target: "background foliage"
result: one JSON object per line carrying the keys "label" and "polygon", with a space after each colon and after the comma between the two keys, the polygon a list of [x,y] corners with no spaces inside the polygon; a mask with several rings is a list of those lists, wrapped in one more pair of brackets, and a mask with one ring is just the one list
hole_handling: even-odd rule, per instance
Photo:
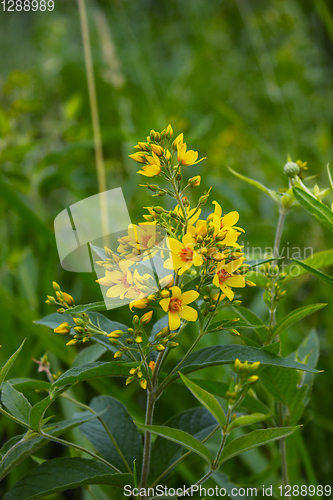
{"label": "background foliage", "polygon": [[[294,160],[308,161],[309,173],[320,177],[312,182],[327,186],[324,167],[332,158],[332,120],[333,112],[332,61],[333,26],[329,3],[324,0],[222,1],[158,1],[101,0],[87,2],[108,183],[108,188],[122,187],[133,222],[138,222],[141,207],[152,203],[149,195],[137,187],[136,165],[127,157],[138,140],[143,140],[151,128],[158,130],[171,123],[176,133],[184,131],[188,145],[208,159],[199,166],[189,167],[192,176],[201,173],[203,182],[200,189],[214,185],[212,198],[219,201],[225,211],[236,209],[241,213],[241,225],[247,229],[244,243],[257,247],[272,246],[278,211],[272,201],[232,176],[227,170],[229,166],[274,188],[288,186],[282,169],[289,153]],[[1,86],[0,123],[0,260],[1,365],[15,351],[24,337],[28,337],[24,350],[26,358],[12,368],[11,376],[34,376],[38,366],[29,359],[38,359],[48,350],[54,373],[69,366],[77,351],[47,329],[31,322],[51,312],[44,303],[44,297],[52,292],[51,282],[53,278],[80,303],[101,300],[100,291],[91,274],[70,274],[61,269],[54,241],[53,220],[62,209],[98,191],[90,115],[77,3],[57,0],[53,13],[0,13]],[[333,473],[331,456],[333,427],[330,418],[332,414],[332,286],[306,274],[289,284],[290,291],[279,307],[278,319],[294,308],[316,302],[328,302],[329,306],[284,332],[290,354],[310,329],[315,328],[320,338],[321,354],[318,367],[326,371],[315,378],[313,399],[302,418],[303,432],[289,438],[288,456],[292,483],[329,484]],[[330,249],[332,236],[304,211],[294,208],[287,220],[282,246],[313,247],[314,251]],[[124,390],[123,380],[93,381],[77,389],[82,399],[88,401],[100,391],[118,398],[137,416],[145,404],[143,393],[133,385]],[[244,474],[247,478],[265,468],[268,462],[261,451],[251,451],[227,464],[228,474],[236,480]],[[185,388],[179,386],[177,397],[159,402],[156,412],[157,424],[197,403]],[[243,302],[261,317],[266,314],[261,289],[242,292]],[[13,470],[0,487],[0,496],[35,463],[30,459]],[[196,463],[194,458],[180,469],[181,483],[196,481]],[[19,431],[12,422],[1,418],[0,440],[4,441]],[[60,446],[50,445],[40,453],[47,459],[65,452]],[[208,338],[207,343],[229,343],[233,341],[225,332]],[[220,368],[206,372],[206,377],[227,379],[228,369]],[[72,414],[74,408],[65,400],[55,404],[66,415]],[[125,309],[108,313],[111,319],[123,321],[126,313]],[[79,491],[56,498],[79,498]],[[74,430],[71,435],[79,442],[84,438]],[[37,402],[39,397],[31,391],[30,400]]]}

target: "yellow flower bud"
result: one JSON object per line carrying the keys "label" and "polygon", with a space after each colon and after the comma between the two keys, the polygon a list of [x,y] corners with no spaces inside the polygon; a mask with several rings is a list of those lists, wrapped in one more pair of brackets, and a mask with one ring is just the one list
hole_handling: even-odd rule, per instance
{"label": "yellow flower bud", "polygon": [[162,290],[161,293],[161,297],[166,298],[168,298],[170,296],[170,292],[167,290]]}
{"label": "yellow flower bud", "polygon": [[147,380],[143,378],[141,379],[140,380],[140,384],[141,388],[145,390],[147,387]]}
{"label": "yellow flower bud", "polygon": [[128,156],[130,157],[130,158],[139,163],[141,163],[145,164],[146,162],[146,158],[144,154],[138,152]]}
{"label": "yellow flower bud", "polygon": [[71,340],[65,345],[69,346],[77,344],[78,341],[73,339],[74,340]]}
{"label": "yellow flower bud", "polygon": [[59,334],[62,335],[66,335],[70,332],[71,328],[71,327],[68,322],[64,322],[59,325],[59,326],[54,329],[54,332]]}
{"label": "yellow flower bud", "polygon": [[251,385],[252,385],[257,382],[257,380],[260,378],[256,375],[254,375],[250,376],[247,380],[247,383]]}
{"label": "yellow flower bud", "polygon": [[52,282],[53,288],[55,291],[59,291],[61,290],[59,285],[54,281]]}
{"label": "yellow flower bud", "polygon": [[234,336],[240,336],[241,334],[235,329],[231,329],[229,330],[230,334],[232,334]]}
{"label": "yellow flower bud", "polygon": [[242,366],[242,364],[238,358],[237,358],[234,363],[234,369],[235,373],[238,373],[240,370]]}
{"label": "yellow flower bud", "polygon": [[201,176],[196,176],[192,178],[190,178],[188,182],[191,188],[194,188],[200,186],[201,180]]}
{"label": "yellow flower bud", "polygon": [[143,340],[142,336],[138,336],[135,338],[135,342],[138,344],[142,343],[143,341]]}
{"label": "yellow flower bud", "polygon": [[170,140],[173,135],[173,129],[171,125],[169,124],[166,129],[166,138]]}
{"label": "yellow flower bud", "polygon": [[153,373],[155,366],[156,363],[154,361],[150,361],[149,366],[151,369]]}
{"label": "yellow flower bud", "polygon": [[153,311],[152,310],[146,313],[141,317],[140,322],[142,324],[148,324],[151,320],[153,315]]}
{"label": "yellow flower bud", "polygon": [[136,368],[131,368],[129,372],[132,376],[133,375],[136,373]]}
{"label": "yellow flower bud", "polygon": [[63,297],[66,302],[69,306],[73,306],[75,302],[73,297],[71,295],[66,293],[67,292],[63,292]]}
{"label": "yellow flower bud", "polygon": [[161,351],[165,350],[165,346],[161,344],[157,344],[159,345],[156,345],[156,350]]}
{"label": "yellow flower bud", "polygon": [[121,351],[117,351],[114,355],[114,358],[118,359],[116,358],[121,358],[122,356],[122,352]]}
{"label": "yellow flower bud", "polygon": [[112,332],[107,335],[107,337],[112,338],[118,338],[122,336],[123,332],[120,330],[116,330]]}
{"label": "yellow flower bud", "polygon": [[144,299],[135,300],[137,301],[132,301],[129,305],[131,312],[133,309],[133,307],[140,309],[143,309],[147,307],[149,303],[149,300],[146,298],[142,298]]}
{"label": "yellow flower bud", "polygon": [[126,384],[125,382],[126,386],[130,384],[132,381],[133,383],[134,377],[130,377],[132,376],[128,377],[126,380]]}

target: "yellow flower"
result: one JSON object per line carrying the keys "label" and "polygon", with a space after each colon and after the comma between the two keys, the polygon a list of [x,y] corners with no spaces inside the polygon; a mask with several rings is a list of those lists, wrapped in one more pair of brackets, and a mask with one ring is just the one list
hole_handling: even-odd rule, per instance
{"label": "yellow flower", "polygon": [[190,321],[196,321],[198,315],[197,311],[193,308],[188,306],[188,304],[194,301],[199,297],[199,293],[195,291],[187,291],[181,294],[181,289],[176,286],[171,288],[172,293],[172,297],[162,299],[159,303],[164,311],[168,312],[169,324],[170,331],[176,330],[180,327],[181,318]]}
{"label": "yellow flower", "polygon": [[193,249],[196,243],[194,239],[190,233],[186,233],[183,237],[181,242],[177,240],[172,238],[168,238],[168,245],[172,253],[171,257],[164,262],[164,268],[169,269],[178,270],[178,274],[181,275],[193,265],[198,266],[203,265],[203,260],[200,254],[199,254]]}
{"label": "yellow flower", "polygon": [[153,311],[151,310],[143,315],[140,320],[140,323],[145,325],[149,323],[152,318],[153,314]]}
{"label": "yellow flower", "polygon": [[110,287],[109,288],[106,293],[107,297],[112,298],[118,297],[121,299],[140,299],[146,296],[149,288],[155,290],[148,281],[153,279],[151,275],[147,274],[140,276],[137,270],[132,271],[128,268],[134,263],[125,260],[121,260],[118,265],[118,268],[111,271],[106,270],[106,276],[97,280],[96,281],[101,285]]}
{"label": "yellow flower", "polygon": [[152,156],[148,156],[148,155],[145,156],[146,160],[146,164],[142,166],[142,170],[137,171],[137,173],[139,173],[145,176],[149,177],[153,177],[157,175],[161,172],[161,166],[159,157],[152,151]]}
{"label": "yellow flower", "polygon": [[223,262],[219,263],[216,269],[216,273],[213,279],[213,284],[219,288],[220,288],[230,301],[234,299],[234,293],[231,287],[241,288],[245,287],[245,279],[243,275],[234,275],[233,272],[237,270],[242,264],[245,259],[240,257],[239,259],[231,261],[227,264]]}
{"label": "yellow flower", "polygon": [[174,144],[177,148],[177,160],[180,165],[184,166],[188,166],[196,164],[205,159],[206,158],[202,158],[199,160],[197,160],[198,156],[198,152],[191,150],[187,151],[187,147],[186,143],[183,142],[183,134],[181,134],[175,139]]}

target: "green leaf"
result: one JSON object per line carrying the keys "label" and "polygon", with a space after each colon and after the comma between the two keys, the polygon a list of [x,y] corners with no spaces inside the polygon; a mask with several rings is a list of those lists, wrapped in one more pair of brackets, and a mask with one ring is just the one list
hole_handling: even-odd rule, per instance
{"label": "green leaf", "polygon": [[331,210],[327,206],[321,202],[317,200],[311,195],[302,189],[295,187],[294,186],[293,190],[295,197],[302,207],[319,220],[319,222],[332,232],[333,232],[333,214]]}
{"label": "green leaf", "polygon": [[[233,345],[220,345],[202,348],[190,354],[186,360],[182,364],[178,370],[185,374],[190,373],[205,368],[222,364],[232,364],[237,358],[242,362],[246,361],[253,362],[259,361],[263,364],[308,371],[318,374],[318,371],[304,364],[298,363],[291,359],[278,356],[265,349],[247,346]],[[176,373],[167,381],[167,385],[180,376]],[[174,365],[177,366],[179,362]]]}
{"label": "green leaf", "polygon": [[184,383],[192,393],[197,400],[214,416],[222,429],[226,423],[226,419],[224,411],[216,399],[208,392],[203,389],[180,373],[180,377]]}
{"label": "green leaf", "polygon": [[53,390],[58,387],[69,384],[73,384],[77,382],[99,377],[116,376],[127,377],[131,368],[139,366],[137,362],[129,363],[118,361],[112,361],[110,362],[98,362],[90,363],[77,367],[71,368],[61,375],[53,384],[51,390]]}
{"label": "green leaf", "polygon": [[[48,440],[41,437],[31,437],[27,440],[27,435],[23,435],[17,436],[6,443],[0,451],[3,458],[0,463],[0,481],[14,468],[26,458],[49,442]],[[48,431],[48,433],[55,436],[59,436],[65,432],[74,428],[89,420],[96,418],[96,415],[91,414],[87,416],[86,412],[83,412],[75,418],[55,423],[56,427],[55,429]]]}
{"label": "green leaf", "polygon": [[84,312],[95,311],[104,311],[108,310],[107,306],[111,304],[112,308],[121,307],[129,304],[130,300],[123,299],[114,299],[107,301],[102,301],[83,305],[79,305],[66,309],[66,312],[71,315],[76,315]]}
{"label": "green leaf", "polygon": [[146,430],[152,433],[170,440],[181,445],[205,459],[209,463],[211,463],[212,459],[211,455],[208,449],[198,440],[188,433],[181,430],[169,427],[164,426],[146,425],[135,423],[140,429]]}
{"label": "green leaf", "polygon": [[234,306],[233,308],[236,314],[237,314],[249,325],[256,325],[256,327],[252,326],[260,339],[264,341],[267,337],[266,331],[265,330],[265,326],[263,322],[258,316],[248,309],[242,306],[235,308]]}
{"label": "green leaf", "polygon": [[234,419],[228,427],[229,432],[234,429],[238,427],[249,425],[260,422],[260,421],[267,420],[272,415],[268,414],[254,413],[250,415],[242,415]]}
{"label": "green leaf", "polygon": [[268,195],[275,201],[279,203],[280,198],[276,192],[268,188],[259,182],[245,176],[235,171],[229,167],[229,171],[234,175],[240,179],[246,182],[252,186]]}
{"label": "green leaf", "polygon": [[91,401],[89,405],[96,413],[103,412],[101,418],[109,431],[107,433],[101,422],[97,419],[89,421],[80,427],[80,432],[93,444],[96,449],[107,461],[111,463],[121,471],[126,472],[130,471],[134,460],[137,460],[137,466],[140,471],[142,455],[142,446],[140,434],[125,406],[117,400],[109,396],[98,396]]}
{"label": "green leaf", "polygon": [[[226,394],[229,389],[229,384],[224,383],[219,381],[200,379],[195,379],[196,384],[213,394],[224,399],[227,399]],[[240,406],[254,412],[267,414],[269,410],[265,405],[253,396],[248,392],[247,393]]]}
{"label": "green leaf", "polygon": [[40,429],[42,420],[44,416],[46,409],[51,405],[52,401],[50,396],[47,396],[47,397],[37,403],[31,408],[29,420],[29,424],[31,428],[37,431]]}
{"label": "green leaf", "polygon": [[49,327],[49,328],[54,329],[58,327],[62,322],[67,322],[72,326],[76,325],[75,324],[72,317],[68,314],[64,313],[56,313],[58,312],[47,315],[43,318],[39,320],[35,320],[34,323],[37,324]]}
{"label": "green leaf", "polygon": [[[312,255],[308,258],[301,261],[302,263],[307,265],[315,269],[321,268],[322,267],[329,266],[333,265],[333,250],[325,250],[327,251],[318,252]],[[285,272],[288,274],[285,278],[283,283],[286,283],[294,279],[307,273],[304,267],[300,267],[299,265],[291,264],[285,268]]]}
{"label": "green leaf", "polygon": [[[182,412],[167,422],[165,423],[168,427],[180,429],[187,432],[200,441],[206,438],[213,430],[217,428],[217,423],[214,417],[203,407],[196,407]],[[173,465],[180,457],[184,449],[180,444],[157,436],[152,446],[151,457],[151,465],[149,475],[151,480],[157,479],[165,470]]]}
{"label": "green leaf", "polygon": [[24,339],[20,346],[14,354],[12,355],[1,369],[0,372],[0,387],[6,376],[9,370],[16,359],[22,348],[24,344],[26,339]]}
{"label": "green leaf", "polygon": [[[302,342],[298,347],[295,354],[295,359],[315,368],[316,368],[318,362],[320,351],[320,344],[318,335],[315,330],[312,330]],[[314,379],[314,374],[306,372],[302,372],[301,385],[306,384],[311,389]]]}
{"label": "green leaf", "polygon": [[303,262],[295,259],[291,259],[295,262],[302,267],[308,272],[309,272],[318,278],[330,284],[331,285],[333,285],[333,277],[332,277],[328,275],[309,266]]}
{"label": "green leaf", "polygon": [[231,458],[243,452],[289,435],[296,431],[300,426],[295,426],[293,427],[282,427],[278,428],[262,429],[251,432],[234,440],[230,443],[226,445],[222,452],[219,462],[219,466]]}
{"label": "green leaf", "polygon": [[3,500],[33,500],[55,493],[85,485],[94,484],[102,484],[122,487],[126,485],[133,485],[132,475],[128,474],[112,474],[110,468],[99,462],[83,458],[56,458],[56,459],[45,462],[31,470],[28,474],[16,483],[8,493],[4,496]]}
{"label": "green leaf", "polygon": [[74,367],[81,366],[88,363],[93,362],[97,360],[108,350],[105,346],[98,344],[92,344],[92,345],[88,347],[81,350],[74,359],[71,367],[73,368]]}
{"label": "green leaf", "polygon": [[39,390],[43,390],[47,391],[51,388],[51,383],[43,380],[39,380],[27,378],[15,378],[7,380],[9,383],[18,390],[30,389]]}
{"label": "green leaf", "polygon": [[3,387],[2,394],[2,402],[5,407],[10,411],[12,415],[21,421],[27,424],[29,420],[29,415],[31,407],[29,402],[22,393],[18,391],[11,386],[9,382],[6,382]]}
{"label": "green leaf", "polygon": [[290,313],[277,323],[273,329],[272,338],[273,338],[289,327],[305,317],[321,309],[328,304],[323,303],[319,303],[302,307],[295,310]]}

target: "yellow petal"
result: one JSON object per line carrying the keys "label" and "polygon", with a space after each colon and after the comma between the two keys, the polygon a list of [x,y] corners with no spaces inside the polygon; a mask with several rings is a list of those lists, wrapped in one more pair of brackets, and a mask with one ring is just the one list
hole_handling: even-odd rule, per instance
{"label": "yellow petal", "polygon": [[168,315],[169,321],[169,325],[170,331],[173,331],[178,329],[180,325],[180,318],[178,314],[179,313],[171,312],[169,311]]}
{"label": "yellow petal", "polygon": [[167,312],[169,308],[170,298],[166,298],[162,299],[159,303],[162,308],[165,312]]}
{"label": "yellow petal", "polygon": [[196,321],[198,316],[198,312],[193,308],[188,306],[186,306],[180,311],[179,312],[179,316],[184,319],[188,321]]}
{"label": "yellow petal", "polygon": [[183,293],[181,296],[182,303],[186,305],[194,301],[199,297],[199,293],[195,291],[191,290]]}
{"label": "yellow petal", "polygon": [[172,292],[172,296],[173,298],[177,298],[181,296],[181,289],[178,287],[176,286],[171,287],[170,289]]}
{"label": "yellow petal", "polygon": [[242,257],[242,258],[237,259],[230,262],[226,265],[225,264],[224,268],[227,272],[231,273],[238,269],[243,263],[246,259]]}
{"label": "yellow petal", "polygon": [[[177,240],[172,238],[168,238],[167,243],[172,252],[176,254],[180,252],[184,247],[183,243]],[[185,236],[184,237],[185,239]]]}
{"label": "yellow petal", "polygon": [[214,206],[215,204],[214,214],[220,219],[222,215],[222,209],[218,202],[217,201],[213,201]]}
{"label": "yellow petal", "polygon": [[239,215],[237,211],[232,211],[224,216],[222,219],[222,224],[224,227],[227,226],[233,226],[237,223],[239,219]]}
{"label": "yellow petal", "polygon": [[182,240],[184,245],[187,246],[193,246],[195,242],[194,241],[192,235],[188,232],[183,236]]}
{"label": "yellow petal", "polygon": [[238,275],[234,275],[233,277],[227,278],[226,283],[229,286],[234,287],[241,288],[245,287],[245,281],[244,276]]}
{"label": "yellow petal", "polygon": [[232,301],[234,297],[234,293],[230,287],[229,287],[224,283],[222,283],[220,287],[230,301]]}

